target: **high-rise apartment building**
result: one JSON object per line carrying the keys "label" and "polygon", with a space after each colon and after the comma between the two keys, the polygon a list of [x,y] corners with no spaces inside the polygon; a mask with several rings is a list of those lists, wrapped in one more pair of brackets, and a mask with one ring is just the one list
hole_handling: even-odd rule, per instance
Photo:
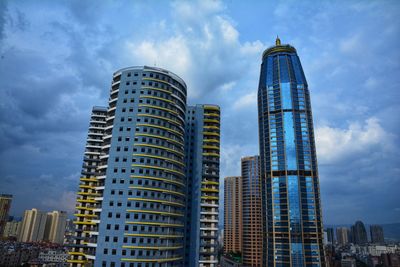
{"label": "high-rise apartment building", "polygon": [[368,239],[366,229],[362,221],[356,221],[355,225],[351,226],[351,234],[352,238],[351,241],[355,244],[363,245],[367,243],[368,243]]}
{"label": "high-rise apartment building", "polygon": [[323,243],[323,232],[318,173],[310,97],[307,82],[298,56],[295,48],[289,45],[282,45],[278,37],[275,45],[263,52],[258,94],[259,129],[263,206],[264,245],[263,254],[264,266],[325,266],[325,261]]}
{"label": "high-rise apartment building", "polygon": [[242,252],[242,190],[242,179],[239,175],[234,177],[226,177],[224,180],[224,253],[235,252]]}
{"label": "high-rise apartment building", "polygon": [[332,228],[328,228],[326,229],[327,235],[327,240],[329,244],[334,244],[335,242],[334,233],[334,229]]}
{"label": "high-rise apartment building", "polygon": [[371,241],[373,243],[380,244],[384,243],[384,234],[382,226],[378,225],[370,225],[370,229]]}
{"label": "high-rise apartment building", "polygon": [[45,212],[40,211],[36,209],[28,210],[24,211],[24,216],[18,238],[18,241],[23,242],[36,242],[44,240],[45,230],[47,215]]}
{"label": "high-rise apartment building", "polygon": [[185,261],[184,266],[192,267],[199,266],[205,266],[216,267],[218,263],[217,255],[218,227],[219,187],[220,129],[220,107],[212,105],[197,105],[195,106],[188,106],[186,114],[186,138],[185,153],[186,157],[187,197],[185,241]]}
{"label": "high-rise apartment building", "polygon": [[348,228],[344,227],[339,227],[337,228],[336,229],[336,237],[338,244],[343,245],[345,245],[349,243],[349,236],[350,232]]}
{"label": "high-rise apartment building", "polygon": [[14,238],[16,239],[18,237],[21,226],[21,221],[10,221],[6,223],[3,234],[3,237],[8,238]]}
{"label": "high-rise apartment building", "polygon": [[8,220],[8,216],[11,205],[12,199],[13,196],[9,194],[0,194],[0,237],[3,236],[5,226]]}
{"label": "high-rise apartment building", "polygon": [[263,232],[262,219],[262,213],[261,182],[259,174],[260,168],[260,160],[259,156],[253,156],[251,157],[245,157],[241,159],[242,194],[242,202],[241,206],[242,210],[242,242],[243,246],[242,253],[242,261],[244,266],[250,266],[254,267],[258,266],[262,266],[262,236]]}
{"label": "high-rise apartment building", "polygon": [[[103,135],[106,139],[110,136],[104,136],[106,125],[107,108],[103,107],[94,107],[92,110],[86,143],[80,180],[79,189],[77,193],[76,213],[74,240],[71,245],[70,253],[71,257],[68,261],[71,265],[75,266],[94,265],[94,257],[97,245],[96,241],[98,234],[102,197],[100,193],[104,186],[104,177],[100,180],[97,168],[100,164],[100,159],[107,155],[101,155],[101,151],[103,142]],[[108,125],[107,129],[110,129],[110,125]]]}
{"label": "high-rise apartment building", "polygon": [[47,216],[45,229],[44,240],[54,243],[61,244],[63,244],[64,240],[64,236],[66,228],[67,214],[65,211],[53,211],[48,213],[47,212]]}
{"label": "high-rise apartment building", "polygon": [[[85,160],[77,202],[75,241],[71,249],[69,263],[78,266],[124,266],[128,267],[149,266],[180,266],[193,261],[184,257],[195,253],[199,266],[217,266],[216,248],[218,212],[219,138],[219,108],[211,105],[201,105],[186,109],[186,84],[181,78],[169,71],[159,68],[145,66],[124,68],[114,73],[111,88],[108,108],[93,108],[85,155]],[[199,228],[191,230],[192,224],[198,224]],[[187,239],[194,242],[185,246]],[[190,123],[186,123],[187,117]]]}

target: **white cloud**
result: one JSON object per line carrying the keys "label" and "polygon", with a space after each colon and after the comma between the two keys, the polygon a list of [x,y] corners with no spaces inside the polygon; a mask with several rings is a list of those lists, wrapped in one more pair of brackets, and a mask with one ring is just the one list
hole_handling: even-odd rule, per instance
{"label": "white cloud", "polygon": [[193,99],[199,98],[218,89],[228,90],[234,85],[240,82],[252,68],[254,62],[259,62],[259,55],[263,48],[263,44],[259,41],[240,43],[239,38],[239,33],[234,24],[223,12],[224,8],[220,2],[213,1],[207,2],[199,1],[194,3],[180,2],[172,3],[174,11],[174,21],[164,21],[163,24],[168,25],[169,32],[162,29],[153,29],[152,34],[158,38],[132,39],[127,41],[125,47],[131,62],[136,62],[134,65],[155,64],[160,67],[168,69],[174,72],[184,79],[188,86],[188,98]]}
{"label": "white cloud", "polygon": [[190,68],[191,56],[190,52],[187,46],[186,41],[183,37],[179,36],[175,36],[166,40],[163,42],[157,43],[153,41],[144,41],[138,44],[136,44],[129,42],[127,44],[127,48],[134,56],[141,65],[145,65],[154,64],[158,66],[162,66],[171,70],[178,73],[184,73]]}
{"label": "white cloud", "polygon": [[256,105],[257,103],[257,93],[258,92],[254,91],[248,94],[244,95],[234,102],[233,107],[233,108],[237,110],[242,109],[247,107]]}
{"label": "white cloud", "polygon": [[379,84],[378,80],[374,77],[370,77],[365,81],[364,86],[368,89],[375,89],[377,88]]}
{"label": "white cloud", "polygon": [[352,36],[342,40],[340,43],[340,50],[345,53],[350,53],[363,52],[361,51],[360,51],[362,47],[362,41],[359,34],[356,34]]}
{"label": "white cloud", "polygon": [[225,92],[227,92],[231,90],[237,83],[234,81],[230,82],[224,84],[219,87],[219,89]]}
{"label": "white cloud", "polygon": [[367,153],[371,147],[378,146],[384,150],[389,150],[392,142],[392,135],[386,132],[381,126],[377,118],[371,117],[362,124],[358,122],[352,122],[347,129],[335,128],[324,126],[316,128],[316,143],[319,161],[323,164],[330,164],[361,152]]}

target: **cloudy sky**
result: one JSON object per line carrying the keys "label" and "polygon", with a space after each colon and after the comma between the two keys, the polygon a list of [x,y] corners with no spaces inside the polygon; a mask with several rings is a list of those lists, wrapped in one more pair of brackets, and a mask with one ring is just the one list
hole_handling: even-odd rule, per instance
{"label": "cloudy sky", "polygon": [[400,222],[400,1],[317,1],[245,1],[233,0],[224,2],[210,1],[12,1],[0,0],[0,193],[10,193],[14,195],[12,214],[20,217],[23,210],[35,207],[45,210],[62,209],[72,213],[82,160],[91,106],[106,105],[112,73],[119,68],[135,65],[154,65],[174,71],[187,82],[189,90],[189,103],[214,103],[222,107],[222,140],[221,177],[240,174],[240,157],[258,154],[258,134],[256,96],[261,56],[264,49],[274,44],[276,35],[297,48],[310,88],[315,126],[324,219],[326,224],[352,223],[358,218],[367,223]]}

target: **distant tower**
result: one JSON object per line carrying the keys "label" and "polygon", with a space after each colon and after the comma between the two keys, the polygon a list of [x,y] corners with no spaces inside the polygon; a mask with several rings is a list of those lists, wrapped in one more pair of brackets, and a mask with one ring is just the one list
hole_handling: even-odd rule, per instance
{"label": "distant tower", "polygon": [[328,228],[326,229],[327,231],[327,239],[328,243],[333,244],[335,243],[334,233],[334,229],[332,228]]}
{"label": "distant tower", "polygon": [[242,182],[240,176],[233,177],[226,177],[224,180],[224,253],[235,252],[242,252],[242,190]]}
{"label": "distant tower", "polygon": [[373,243],[380,244],[384,243],[384,234],[382,226],[378,225],[371,225],[370,228],[371,242]]}
{"label": "distant tower", "polygon": [[351,227],[352,231],[351,232],[352,236],[352,240],[354,244],[364,245],[364,244],[368,243],[367,233],[364,225],[362,221],[358,221]]}
{"label": "distant tower", "polygon": [[242,239],[243,249],[242,253],[243,265],[248,266],[262,266],[262,208],[261,187],[261,182],[259,174],[260,168],[260,160],[259,156],[253,156],[251,157],[245,157],[241,159],[242,190],[242,228]]}
{"label": "distant tower", "polygon": [[59,244],[63,244],[64,240],[64,236],[66,228],[67,217],[67,213],[64,211],[54,211],[47,213],[47,217],[45,233],[45,240],[50,242]]}
{"label": "distant tower", "polygon": [[43,241],[44,238],[47,215],[45,212],[40,211],[36,209],[26,210],[24,216],[19,234],[18,241],[23,242],[34,242]]}
{"label": "distant tower", "polygon": [[343,245],[345,245],[349,243],[349,229],[345,227],[338,227],[340,228],[336,228],[336,236],[338,244]]}
{"label": "distant tower", "polygon": [[278,37],[275,45],[263,52],[258,93],[259,130],[263,208],[264,243],[263,266],[325,266],[325,260],[323,242],[323,231],[319,182],[314,136],[314,131],[309,90],[308,85],[295,48],[289,45],[282,45]]}
{"label": "distant tower", "polygon": [[8,220],[8,216],[11,205],[12,199],[13,196],[8,194],[0,194],[0,237],[3,236],[5,226]]}

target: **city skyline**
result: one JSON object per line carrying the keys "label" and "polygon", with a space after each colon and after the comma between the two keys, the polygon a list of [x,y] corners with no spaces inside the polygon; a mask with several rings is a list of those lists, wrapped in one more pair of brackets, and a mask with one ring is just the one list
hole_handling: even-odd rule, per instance
{"label": "city skyline", "polygon": [[[104,104],[109,86],[109,73],[121,67],[136,65],[154,65],[174,71],[188,83],[189,103],[214,103],[220,105],[222,110],[221,177],[240,175],[240,157],[258,154],[256,95],[261,52],[272,45],[277,33],[283,42],[296,46],[312,91],[311,99],[315,123],[323,210],[325,224],[351,223],[359,219],[367,223],[399,222],[400,215],[399,198],[395,190],[400,186],[399,177],[399,117],[398,90],[399,50],[398,3],[359,2],[313,5],[309,3],[257,3],[253,5],[225,2],[197,2],[191,5],[184,2],[163,3],[160,8],[166,11],[162,18],[151,8],[152,4],[119,2],[96,4],[96,16],[89,14],[93,6],[79,2],[40,3],[41,9],[53,12],[41,17],[37,3],[26,1],[25,5],[2,1],[0,5],[1,21],[0,65],[1,105],[1,171],[0,186],[5,194],[14,194],[11,214],[21,216],[23,210],[35,207],[42,210],[62,209],[72,215],[90,111],[93,105]],[[123,13],[111,23],[112,14],[118,13],[124,5]],[[296,9],[299,15],[289,22],[284,19],[294,14]],[[255,14],[251,18],[241,15],[244,10]],[[272,13],[269,18],[262,17],[262,11]],[[118,50],[126,52],[126,57],[117,54]],[[296,27],[302,27],[301,33],[296,31]],[[273,26],[263,28],[259,24]],[[154,51],[164,49],[162,54]],[[144,12],[149,16],[143,20]]]}

